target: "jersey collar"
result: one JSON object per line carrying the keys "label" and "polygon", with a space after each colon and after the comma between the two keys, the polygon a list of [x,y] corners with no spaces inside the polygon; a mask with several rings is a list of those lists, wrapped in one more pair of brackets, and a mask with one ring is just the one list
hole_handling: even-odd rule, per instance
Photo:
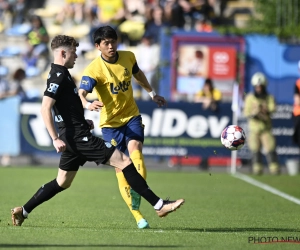
{"label": "jersey collar", "polygon": [[68,72],[68,69],[64,66],[52,63],[51,66],[51,68],[59,68],[60,69]]}
{"label": "jersey collar", "polygon": [[101,56],[102,60],[103,60],[107,63],[113,64],[117,62],[119,58],[119,55],[117,51],[116,53],[116,58],[114,62],[110,62],[106,60],[102,57],[102,54]]}

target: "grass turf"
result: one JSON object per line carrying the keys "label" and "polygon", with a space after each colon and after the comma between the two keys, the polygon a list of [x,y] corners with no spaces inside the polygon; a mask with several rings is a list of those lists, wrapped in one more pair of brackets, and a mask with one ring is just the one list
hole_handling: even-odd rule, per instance
{"label": "grass turf", "polygon": [[[156,249],[299,249],[299,244],[288,243],[258,244],[248,243],[249,237],[278,237],[279,239],[289,237],[298,237],[300,242],[299,206],[291,202],[260,189],[224,173],[177,172],[148,171],[148,183],[155,193],[163,198],[169,196],[173,199],[185,197],[186,202],[179,210],[163,219],[159,218],[147,202],[143,201],[141,210],[145,217],[150,222],[151,229],[143,230],[137,229],[135,222],[127,207],[120,197],[113,169],[94,169],[82,168],[78,173],[71,188],[59,194],[54,198],[35,209],[21,227],[13,227],[10,218],[10,208],[22,205],[32,196],[41,185],[55,178],[58,169],[43,167],[38,168],[16,167],[0,169],[0,248],[17,249]],[[262,176],[259,180],[290,194],[299,197],[299,177],[279,176]]]}

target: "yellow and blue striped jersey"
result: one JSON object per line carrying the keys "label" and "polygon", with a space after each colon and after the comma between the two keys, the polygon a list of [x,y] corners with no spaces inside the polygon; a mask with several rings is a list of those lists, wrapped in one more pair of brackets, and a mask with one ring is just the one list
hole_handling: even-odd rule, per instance
{"label": "yellow and blue striped jersey", "polygon": [[95,88],[99,101],[103,102],[104,106],[101,111],[100,120],[100,127],[111,127],[116,128],[124,125],[133,117],[139,115],[139,110],[134,99],[131,79],[133,74],[137,73],[139,70],[134,53],[127,51],[117,51],[117,59],[115,63],[110,63],[106,61],[100,56],[93,60],[84,71],[80,85],[80,88],[85,90],[90,93],[94,90],[92,89]]}

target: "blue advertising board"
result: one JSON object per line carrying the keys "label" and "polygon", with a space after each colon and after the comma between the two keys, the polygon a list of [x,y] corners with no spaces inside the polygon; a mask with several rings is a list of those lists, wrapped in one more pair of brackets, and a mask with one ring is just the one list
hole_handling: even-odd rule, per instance
{"label": "blue advertising board", "polygon": [[[139,101],[138,103],[145,127],[145,139],[143,152],[145,156],[189,156],[212,157],[225,156],[229,157],[231,152],[223,147],[220,142],[220,135],[223,128],[232,123],[232,117],[231,104],[227,103],[222,103],[218,111],[203,110],[201,104],[196,103],[178,102],[169,102],[167,107],[161,108],[157,107],[155,103],[151,101]],[[20,135],[19,143],[13,144],[18,148],[19,144],[21,154],[38,154],[57,155],[42,119],[40,112],[41,103],[37,102],[26,103],[21,103],[20,110],[20,131],[15,135]],[[273,115],[273,133],[276,137],[277,145],[276,150],[282,164],[287,158],[294,157],[299,155],[299,149],[292,141],[293,128],[292,109],[292,105],[278,105],[276,111]],[[251,153],[246,144],[242,149],[238,151],[238,157],[242,159],[251,159]],[[85,110],[85,117],[94,121],[95,125],[99,124],[99,113]],[[248,135],[247,121],[242,117],[240,117],[238,123],[245,131]],[[97,125],[93,132],[97,136],[102,136],[101,130]]]}
{"label": "blue advertising board", "polygon": [[[158,108],[154,102],[146,102],[140,101],[138,103],[145,127],[145,140],[143,153],[146,155],[163,155],[167,156],[178,155],[209,155],[216,154],[229,156],[230,152],[221,145],[220,140],[220,135],[223,128],[231,123],[232,112],[230,104],[222,104],[218,112],[203,110],[201,104],[181,103],[168,103],[167,108]],[[56,154],[52,145],[52,142],[44,124],[40,112],[40,103],[22,103],[20,108],[21,112],[21,151],[25,154]],[[99,123],[99,113],[85,110],[85,117],[94,121],[95,125]],[[97,136],[101,136],[101,128],[97,128],[92,132]]]}

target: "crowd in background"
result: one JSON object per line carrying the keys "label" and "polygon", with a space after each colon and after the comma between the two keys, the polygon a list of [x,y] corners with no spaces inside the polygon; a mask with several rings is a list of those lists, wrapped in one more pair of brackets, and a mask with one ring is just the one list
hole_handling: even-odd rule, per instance
{"label": "crowd in background", "polygon": [[[135,50],[138,63],[153,86],[157,88],[160,46],[159,41],[160,30],[165,27],[172,29],[192,30],[202,32],[212,32],[214,25],[220,24],[227,1],[221,0],[71,0],[59,1],[60,7],[51,18],[38,15],[37,8],[48,9],[55,6],[58,2],[49,0],[34,1],[24,0],[0,0],[0,31],[4,36],[22,36],[25,40],[15,53],[21,61],[20,67],[25,70],[26,78],[41,76],[48,69],[51,55],[49,51],[49,42],[54,34],[55,27],[60,28],[63,32],[71,27],[78,27],[83,24],[90,30],[81,36],[77,34],[76,29],[74,35],[82,45],[78,50],[81,55],[93,49],[92,33],[100,26],[109,25],[116,29],[119,35],[119,48],[129,47]],[[134,90],[136,98],[148,99],[146,95],[136,85]],[[1,81],[10,80],[13,70],[10,75],[2,74],[0,69]],[[0,57],[5,56],[5,47],[0,46]],[[0,58],[0,67],[4,68],[3,73],[10,65],[5,65]]]}

